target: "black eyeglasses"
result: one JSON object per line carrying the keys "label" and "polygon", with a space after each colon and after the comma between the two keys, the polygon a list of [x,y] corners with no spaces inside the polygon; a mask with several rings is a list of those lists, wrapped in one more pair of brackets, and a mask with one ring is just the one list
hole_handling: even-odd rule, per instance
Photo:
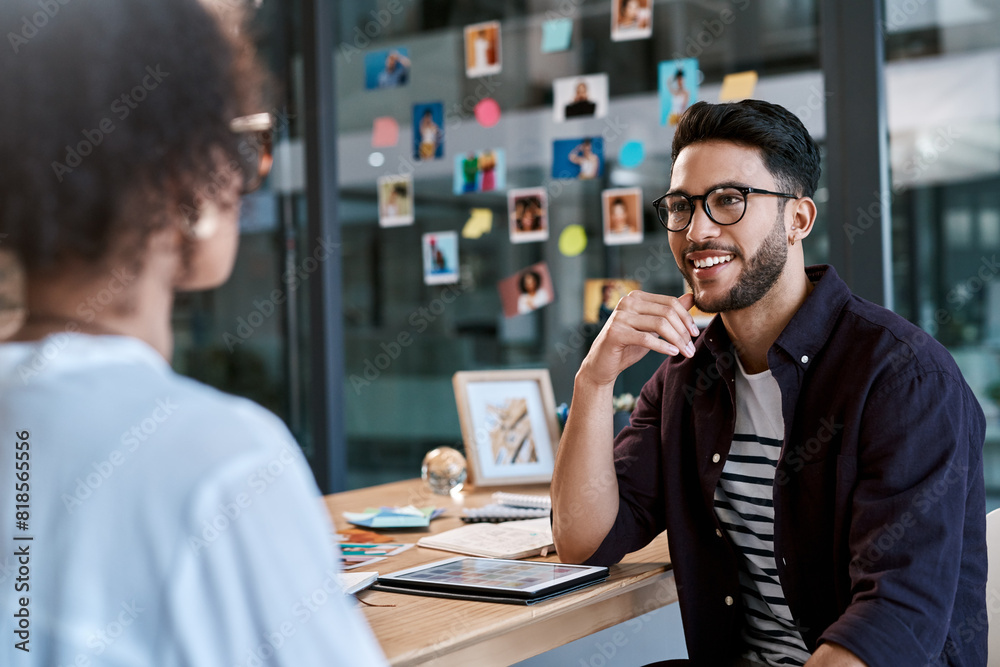
{"label": "black eyeglasses", "polygon": [[702,200],[707,216],[717,224],[726,226],[736,224],[744,217],[747,206],[747,195],[752,194],[771,195],[791,199],[798,199],[797,195],[775,192],[757,188],[733,186],[722,186],[713,189],[703,195],[693,196],[678,192],[668,192],[652,202],[660,222],[670,232],[681,232],[689,226],[693,217],[696,200]]}
{"label": "black eyeglasses", "polygon": [[230,131],[239,134],[250,135],[242,141],[238,148],[238,158],[244,177],[241,194],[248,194],[258,189],[269,173],[273,164],[272,143],[273,118],[268,112],[234,118],[230,123]]}

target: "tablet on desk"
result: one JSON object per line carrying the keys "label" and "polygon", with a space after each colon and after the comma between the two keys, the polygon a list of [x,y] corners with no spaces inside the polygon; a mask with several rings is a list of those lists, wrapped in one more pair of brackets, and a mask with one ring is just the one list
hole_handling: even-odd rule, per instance
{"label": "tablet on desk", "polygon": [[455,557],[380,576],[373,589],[394,592],[463,599],[522,604],[530,604],[601,581],[608,577],[608,568],[555,563],[471,557]]}

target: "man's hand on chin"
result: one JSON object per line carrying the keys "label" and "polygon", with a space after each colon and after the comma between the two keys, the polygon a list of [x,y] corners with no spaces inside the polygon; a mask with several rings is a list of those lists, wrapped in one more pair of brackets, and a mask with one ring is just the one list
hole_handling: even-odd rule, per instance
{"label": "man's hand on chin", "polygon": [[825,643],[819,646],[805,665],[805,667],[867,667],[867,665],[849,650],[837,644],[829,643]]}

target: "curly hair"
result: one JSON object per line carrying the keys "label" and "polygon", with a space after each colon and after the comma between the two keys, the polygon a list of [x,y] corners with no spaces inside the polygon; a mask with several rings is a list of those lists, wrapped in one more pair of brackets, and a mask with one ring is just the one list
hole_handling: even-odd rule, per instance
{"label": "curly hair", "polygon": [[748,99],[742,101],[717,104],[699,102],[691,106],[680,118],[672,145],[672,162],[675,162],[681,150],[691,144],[703,141],[718,140],[729,141],[758,150],[765,166],[779,184],[798,195],[812,197],[818,185],[820,174],[820,156],[818,148],[799,118],[782,106],[760,100]]}
{"label": "curly hair", "polygon": [[540,273],[532,268],[523,272],[519,278],[518,284],[519,288],[522,293],[527,293],[528,291],[526,287],[525,282],[528,277],[533,277],[535,281],[536,289],[541,288],[542,284],[542,277]]}
{"label": "curly hair", "polygon": [[241,11],[213,10],[200,0],[4,0],[0,5],[0,26],[9,43],[0,45],[0,78],[11,95],[0,108],[0,249],[12,250],[30,275],[70,255],[95,264],[104,259],[124,237],[131,240],[131,249],[141,246],[151,233],[196,210],[201,199],[217,199],[219,165],[239,159],[239,136],[229,130],[231,119],[259,111],[265,75],[256,62]]}

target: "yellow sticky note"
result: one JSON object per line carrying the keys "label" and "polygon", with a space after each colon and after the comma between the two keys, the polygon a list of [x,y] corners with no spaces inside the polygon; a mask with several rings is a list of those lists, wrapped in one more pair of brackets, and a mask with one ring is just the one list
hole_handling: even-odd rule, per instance
{"label": "yellow sticky note", "polygon": [[491,231],[493,222],[493,213],[491,209],[477,208],[471,209],[471,214],[464,226],[462,232],[462,238],[476,239]]}
{"label": "yellow sticky note", "polygon": [[724,77],[721,87],[719,98],[720,102],[741,100],[752,97],[758,78],[758,73],[752,70],[751,71],[729,74]]}
{"label": "yellow sticky note", "polygon": [[571,257],[581,254],[585,249],[587,245],[587,239],[586,230],[580,225],[568,225],[561,233],[559,239],[559,250],[564,256]]}

